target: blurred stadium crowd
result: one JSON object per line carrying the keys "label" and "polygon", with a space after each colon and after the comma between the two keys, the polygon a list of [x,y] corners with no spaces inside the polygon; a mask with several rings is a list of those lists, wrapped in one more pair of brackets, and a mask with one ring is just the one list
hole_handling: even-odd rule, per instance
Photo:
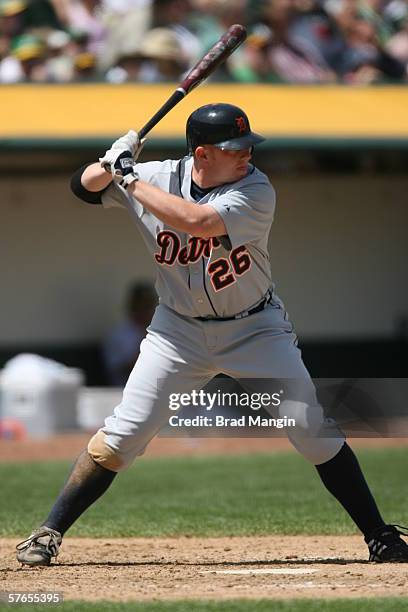
{"label": "blurred stadium crowd", "polygon": [[248,27],[248,40],[212,78],[217,82],[280,83],[337,83],[363,84],[381,82],[408,82],[408,0],[0,0],[0,83],[32,82],[47,83],[105,81],[113,83],[132,82],[147,83],[177,81],[232,23],[242,23]]}

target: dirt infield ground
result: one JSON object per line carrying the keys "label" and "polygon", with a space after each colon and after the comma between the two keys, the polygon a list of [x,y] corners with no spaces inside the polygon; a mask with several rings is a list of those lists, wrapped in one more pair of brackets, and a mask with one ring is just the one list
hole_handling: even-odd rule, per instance
{"label": "dirt infield ground", "polygon": [[274,536],[269,537],[214,538],[92,539],[66,538],[57,564],[48,568],[21,568],[14,558],[14,539],[0,539],[0,555],[3,560],[0,572],[0,591],[63,591],[65,599],[126,601],[131,600],[144,600],[264,598],[279,599],[312,597],[316,598],[408,596],[405,564],[367,564],[366,549],[360,537],[354,536]]}
{"label": "dirt infield ground", "polygon": [[[15,539],[0,539],[0,591],[62,591],[66,599],[126,601],[131,600],[146,600],[266,598],[270,599],[407,596],[406,564],[367,564],[367,549],[360,536],[268,536],[262,537],[205,538],[182,537],[176,538],[81,539],[66,537],[57,563],[49,568],[21,568],[14,556]],[[156,438],[148,448],[146,456],[279,452],[291,448],[286,439],[172,439]],[[62,435],[43,441],[11,441],[0,445],[0,461],[12,461],[72,459],[85,447],[89,435]],[[351,440],[353,446],[397,446],[408,444],[407,439]]]}
{"label": "dirt infield ground", "polygon": [[[294,449],[286,437],[265,438],[172,438],[156,437],[149,445],[146,452],[145,457],[170,456],[185,456],[223,454],[249,454],[263,452],[280,452]],[[57,460],[70,460],[75,458],[86,446],[92,434],[80,433],[82,434],[63,434],[44,439],[8,440],[0,442],[0,462],[9,461],[13,462]],[[391,447],[408,445],[408,438],[366,438],[364,439],[348,439],[349,444],[353,447]]]}

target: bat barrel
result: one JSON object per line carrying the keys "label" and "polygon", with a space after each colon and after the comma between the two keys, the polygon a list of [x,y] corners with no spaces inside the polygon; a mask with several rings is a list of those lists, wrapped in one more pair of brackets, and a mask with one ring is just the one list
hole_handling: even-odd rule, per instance
{"label": "bat barrel", "polygon": [[236,24],[231,26],[225,34],[220,39],[203,57],[191,70],[176,90],[162,106],[153,116],[139,131],[139,138],[145,137],[158,122],[179,102],[195,87],[197,86],[213,72],[224,60],[232,54],[235,50],[246,38],[246,28],[240,24]]}
{"label": "bat barrel", "polygon": [[229,28],[219,40],[203,57],[191,70],[181,84],[181,87],[188,93],[205,79],[224,61],[225,61],[246,38],[246,28],[238,23]]}

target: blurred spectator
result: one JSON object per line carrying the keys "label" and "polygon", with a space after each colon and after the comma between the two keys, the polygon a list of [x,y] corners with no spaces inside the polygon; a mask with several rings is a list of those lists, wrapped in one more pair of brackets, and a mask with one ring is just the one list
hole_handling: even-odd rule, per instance
{"label": "blurred spectator", "polygon": [[0,0],[0,35],[10,41],[15,37],[25,33],[40,35],[44,32],[62,27],[52,4],[47,0]]}
{"label": "blurred spectator", "polygon": [[60,22],[52,4],[46,0],[0,0],[0,82],[7,83],[25,81],[43,82],[53,80],[47,66],[48,52],[46,38],[53,29],[60,27]]}
{"label": "blurred spectator", "polygon": [[403,29],[390,38],[386,46],[386,49],[390,55],[398,60],[405,65],[405,69],[407,72],[408,62],[408,18]]}
{"label": "blurred spectator", "polygon": [[246,80],[274,81],[274,80],[293,83],[313,83],[332,82],[337,77],[325,58],[320,45],[309,37],[296,35],[294,27],[299,16],[295,0],[265,0],[261,22],[254,27],[252,35],[249,40],[246,62],[252,77]]}
{"label": "blurred spectator", "polygon": [[[387,81],[407,82],[408,70],[408,0],[0,0],[0,84],[24,81],[49,82],[91,81],[104,78],[109,82],[162,82],[175,81],[205,53],[233,23],[241,23],[248,26],[248,40],[210,78],[216,81],[318,83],[336,82],[363,84]],[[28,35],[37,37],[36,42],[24,39]]]}
{"label": "blurred spectator", "polygon": [[151,24],[153,28],[170,28],[176,35],[182,50],[181,61],[190,67],[199,59],[201,46],[198,38],[193,31],[192,20],[192,6],[190,0],[152,0],[152,22]]}
{"label": "blurred spectator", "polygon": [[383,12],[384,17],[389,25],[390,24],[393,33],[397,32],[405,27],[408,19],[408,2],[405,0],[391,0],[385,4]]}
{"label": "blurred spectator", "polygon": [[303,45],[313,51],[333,71],[338,72],[346,45],[344,37],[341,30],[337,24],[335,19],[326,11],[319,0],[296,0],[296,14],[289,27],[289,38],[296,43]]}
{"label": "blurred spectator", "polygon": [[97,57],[88,51],[88,36],[85,32],[72,29],[66,31],[54,30],[47,36],[46,43],[48,50],[48,56],[47,65],[51,81],[58,82],[83,81],[101,79],[101,76],[97,69]]}
{"label": "blurred spectator", "polygon": [[47,66],[51,81],[56,82],[70,82],[73,78],[73,58],[70,52],[71,37],[68,33],[62,30],[53,30],[47,37],[46,42],[48,49],[48,55]]}
{"label": "blurred spectator", "polygon": [[87,51],[96,55],[102,55],[106,36],[106,29],[102,22],[101,15],[101,0],[69,0],[66,6],[66,10],[67,24],[69,28],[85,33],[87,36]]}
{"label": "blurred spectator", "polygon": [[144,35],[151,26],[151,0],[103,0],[101,18],[106,30],[105,33],[105,44],[103,52],[98,59],[99,67],[101,71],[105,71],[116,64],[118,64],[121,57],[132,56],[135,49],[135,41],[140,41]]}
{"label": "blurred spectator", "polygon": [[147,33],[142,41],[140,48],[140,54],[146,60],[141,69],[140,80],[146,82],[165,82],[178,81],[188,67],[188,61],[181,46],[180,39],[174,31],[166,28],[154,28]]}
{"label": "blurred spectator", "polygon": [[146,328],[150,324],[157,302],[157,295],[152,285],[147,282],[136,282],[129,288],[126,298],[125,308],[126,312],[126,319],[113,330],[104,343],[104,360],[110,384],[114,386],[124,386],[139,354],[140,344],[146,334]]}
{"label": "blurred spectator", "polygon": [[9,43],[3,39],[0,39],[0,83],[13,83],[21,81],[23,78],[23,73],[20,62],[14,57],[9,54]]}
{"label": "blurred spectator", "polygon": [[14,38],[11,47],[11,51],[12,57],[16,59],[19,63],[21,71],[21,76],[20,81],[42,82],[46,82],[50,80],[46,59],[45,48],[41,40],[35,35],[25,34],[18,37]]}
{"label": "blurred spectator", "polygon": [[118,58],[116,65],[109,69],[106,74],[106,80],[111,83],[135,82],[140,80],[140,74],[143,63],[143,59],[137,50],[133,52],[129,52],[122,55]]}
{"label": "blurred spectator", "polygon": [[[237,23],[246,24],[248,20],[248,0],[194,0],[195,15],[193,14],[193,25],[201,46],[199,55],[201,56],[216,43],[225,31],[232,25]],[[210,77],[212,81],[232,81],[236,79],[241,80],[241,70],[244,60],[244,47],[241,46],[217,70],[214,74]]]}
{"label": "blurred spectator", "polygon": [[346,43],[342,64],[339,70],[340,75],[344,81],[349,83],[366,84],[381,81],[385,79],[394,80],[402,80],[405,75],[405,68],[402,62],[388,53],[381,43],[378,28],[378,23],[370,15],[368,19],[364,9],[362,13],[358,8],[349,12],[347,20],[343,19],[341,23]]}
{"label": "blurred spectator", "polygon": [[24,77],[21,65],[18,59],[10,54],[10,49],[12,38],[21,35],[24,31],[25,24],[23,14],[28,4],[23,0],[0,0],[0,83],[11,83],[21,81]]}
{"label": "blurred spectator", "polygon": [[403,64],[405,71],[405,79],[408,79],[408,2],[405,0],[391,0],[384,9],[384,14],[386,19],[393,26],[393,33],[386,43],[385,48],[389,54]]}
{"label": "blurred spectator", "polygon": [[23,33],[26,25],[24,15],[28,4],[23,0],[0,0],[0,31],[2,36],[9,41],[14,37]]}
{"label": "blurred spectator", "polygon": [[248,0],[205,0],[205,6],[202,0],[194,0],[193,4],[195,11],[192,15],[191,22],[200,41],[201,45],[200,54],[206,52],[211,46],[215,44],[223,33],[232,25],[237,23],[244,24],[248,21]]}
{"label": "blurred spectator", "polygon": [[97,64],[96,57],[93,53],[85,52],[77,55],[74,60],[73,73],[73,80],[77,82],[87,82],[99,79],[99,75],[97,69]]}
{"label": "blurred spectator", "polygon": [[184,58],[179,40],[175,33],[167,28],[155,28],[148,31],[134,52],[121,56],[116,66],[107,73],[107,81],[119,83],[123,82],[136,81],[149,83],[158,82],[177,82],[188,67]]}

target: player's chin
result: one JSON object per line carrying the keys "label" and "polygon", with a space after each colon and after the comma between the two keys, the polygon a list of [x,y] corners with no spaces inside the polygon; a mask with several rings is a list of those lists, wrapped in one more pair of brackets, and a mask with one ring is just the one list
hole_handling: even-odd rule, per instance
{"label": "player's chin", "polygon": [[248,165],[244,166],[246,167],[242,166],[234,168],[234,170],[224,174],[223,178],[223,182],[225,183],[229,183],[236,182],[240,180],[246,176],[248,172]]}
{"label": "player's chin", "polygon": [[243,165],[239,166],[237,168],[236,175],[237,173],[237,178],[242,178],[247,175],[248,171],[248,164]]}

